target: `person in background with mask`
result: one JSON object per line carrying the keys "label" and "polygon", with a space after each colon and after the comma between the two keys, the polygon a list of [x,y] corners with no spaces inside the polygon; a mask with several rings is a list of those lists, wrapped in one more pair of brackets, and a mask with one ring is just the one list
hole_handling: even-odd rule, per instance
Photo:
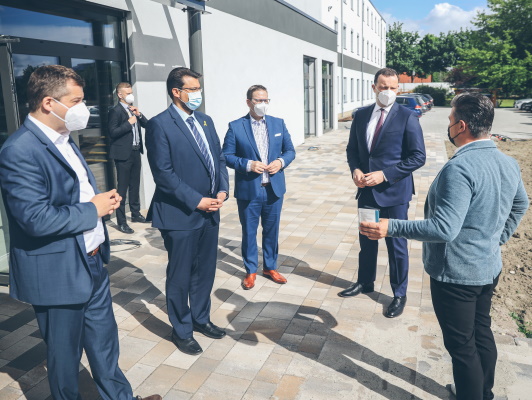
{"label": "person in background with mask", "polygon": [[246,275],[241,286],[246,290],[254,288],[258,264],[257,231],[260,219],[262,227],[263,275],[279,284],[284,284],[288,281],[277,271],[279,225],[284,193],[286,192],[284,169],[295,159],[295,152],[290,135],[283,120],[267,115],[269,101],[267,89],[261,85],[255,85],[248,88],[246,101],[250,111],[247,115],[230,123],[224,141],[223,150],[229,167],[235,169],[235,191],[242,230],[242,254]]}
{"label": "person in background with mask", "polygon": [[195,111],[202,103],[201,75],[187,68],[180,67],[172,70],[167,79],[167,91],[172,103],[169,108],[150,120],[147,126],[146,141],[148,159],[156,186],[155,192],[148,216],[152,218],[152,225],[160,230],[168,253],[166,296],[169,319],[173,328],[172,341],[184,353],[196,355],[202,352],[202,348],[193,336],[193,331],[199,332],[208,337],[215,339],[222,339],[227,332],[210,322],[210,296],[215,277],[220,216],[220,209],[228,196],[229,182],[225,159],[213,121],[208,115]]}
{"label": "person in background with mask", "polygon": [[[355,114],[346,151],[352,178],[358,189],[357,196],[359,208],[379,208],[381,217],[407,220],[409,204],[414,190],[413,172],[424,165],[426,157],[423,135],[418,119],[413,112],[395,102],[399,78],[395,69],[383,68],[376,72],[373,88],[377,103],[358,109]],[[386,243],[388,251],[390,281],[394,298],[384,314],[387,318],[397,317],[403,313],[407,298],[409,259],[406,239],[386,237]],[[349,297],[364,293],[373,292],[377,264],[378,242],[359,234],[360,246],[358,280],[348,288],[337,294],[341,297]]]}
{"label": "person in background with mask", "polygon": [[[72,69],[57,65],[38,67],[29,78],[27,90],[30,113],[20,128],[7,139],[0,151],[0,185],[9,223],[10,247],[10,296],[33,306],[41,335],[47,346],[47,368],[50,391],[54,399],[79,400],[79,366],[83,350],[85,350],[95,383],[102,398],[106,400],[133,400],[131,386],[118,366],[119,350],[118,330],[113,312],[108,272],[102,264],[109,262],[110,252],[107,231],[102,217],[112,214],[119,206],[122,197],[114,190],[99,194],[94,176],[78,148],[70,136],[70,132],[86,128],[90,114],[84,103],[84,80]],[[151,395],[144,400],[162,400],[159,395]]]}
{"label": "person in background with mask", "polygon": [[109,110],[108,123],[108,129],[110,140],[110,158],[114,159],[117,173],[117,190],[123,200],[116,213],[118,229],[122,232],[128,234],[134,233],[127,223],[125,209],[126,196],[129,192],[129,203],[131,214],[131,221],[143,223],[147,222],[144,216],[140,215],[140,198],[141,154],[143,154],[143,143],[141,129],[146,127],[148,120],[133,104],[135,100],[130,83],[123,82],[116,85],[116,91],[119,101],[117,105]]}
{"label": "person in background with mask", "polygon": [[490,99],[479,93],[463,93],[452,99],[447,132],[448,138],[457,148],[454,155],[443,167],[429,189],[425,210],[424,220],[408,221],[382,219],[379,223],[361,223],[361,233],[374,240],[384,237],[402,237],[423,242],[423,259],[425,270],[430,276],[431,295],[435,313],[442,330],[444,343],[452,359],[455,388],[451,387],[459,400],[490,400],[494,398],[493,391],[497,350],[491,327],[491,300],[502,269],[501,246],[509,240],[530,204],[523,183],[519,166],[516,160],[502,153],[490,138],[490,132],[494,116],[494,107]]}

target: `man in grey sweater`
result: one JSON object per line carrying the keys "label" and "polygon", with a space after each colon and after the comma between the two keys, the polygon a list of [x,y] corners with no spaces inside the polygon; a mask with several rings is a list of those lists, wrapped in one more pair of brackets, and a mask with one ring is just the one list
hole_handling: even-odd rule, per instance
{"label": "man in grey sweater", "polygon": [[426,272],[430,275],[433,306],[443,334],[444,343],[452,358],[453,370],[457,399],[478,400],[492,399],[497,351],[491,328],[490,312],[492,295],[502,269],[502,263],[500,246],[508,241],[528,208],[529,202],[522,180],[519,166],[515,160],[499,151],[489,135],[494,116],[493,105],[488,98],[479,94],[465,93],[455,97],[451,102],[452,110],[449,117],[448,138],[458,148],[454,155],[442,169],[431,185],[425,205],[425,219],[416,221],[390,220],[383,219],[378,223],[361,223],[361,233],[375,240],[386,236],[399,237],[423,241],[423,260]]}

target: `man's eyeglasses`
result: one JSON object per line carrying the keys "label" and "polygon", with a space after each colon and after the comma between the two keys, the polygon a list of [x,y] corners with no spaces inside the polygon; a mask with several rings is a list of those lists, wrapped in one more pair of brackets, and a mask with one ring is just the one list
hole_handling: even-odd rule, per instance
{"label": "man's eyeglasses", "polygon": [[177,88],[178,90],[183,91],[187,93],[191,93],[200,92],[200,93],[202,92],[202,88]]}
{"label": "man's eyeglasses", "polygon": [[252,102],[256,104],[263,103],[268,104],[270,103],[270,99],[252,99]]}

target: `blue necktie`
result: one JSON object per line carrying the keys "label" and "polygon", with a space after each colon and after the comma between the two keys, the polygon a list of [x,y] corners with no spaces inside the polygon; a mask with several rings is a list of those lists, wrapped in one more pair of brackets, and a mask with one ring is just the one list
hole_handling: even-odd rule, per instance
{"label": "blue necktie", "polygon": [[194,121],[194,117],[190,117],[186,120],[189,125],[198,146],[207,164],[210,173],[211,181],[211,192],[214,193],[215,181],[215,171],[213,163],[210,156],[210,153],[204,141],[196,127]]}

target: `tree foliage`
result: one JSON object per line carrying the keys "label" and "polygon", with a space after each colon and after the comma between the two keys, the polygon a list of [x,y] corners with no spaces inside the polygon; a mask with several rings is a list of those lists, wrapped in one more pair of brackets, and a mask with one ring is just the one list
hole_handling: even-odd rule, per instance
{"label": "tree foliage", "polygon": [[389,29],[387,37],[387,42],[386,57],[388,67],[395,69],[399,73],[406,73],[409,75],[416,69],[419,63],[419,53],[417,50],[417,45],[419,40],[419,36],[417,32],[413,32],[403,31],[402,23],[395,22]]}

